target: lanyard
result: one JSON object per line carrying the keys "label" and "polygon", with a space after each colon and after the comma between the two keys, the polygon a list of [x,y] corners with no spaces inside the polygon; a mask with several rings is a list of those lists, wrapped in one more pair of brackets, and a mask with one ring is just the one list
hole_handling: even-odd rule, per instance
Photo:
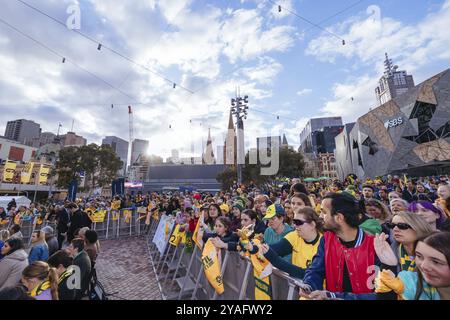
{"label": "lanyard", "polygon": [[415,260],[408,255],[402,244],[400,244],[399,247],[399,254],[400,266],[402,271],[415,271],[416,269],[415,264]]}

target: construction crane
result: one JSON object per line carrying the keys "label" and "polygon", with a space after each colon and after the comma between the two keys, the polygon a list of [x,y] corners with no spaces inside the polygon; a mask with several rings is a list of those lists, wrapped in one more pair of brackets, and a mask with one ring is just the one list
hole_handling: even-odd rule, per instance
{"label": "construction crane", "polygon": [[128,173],[128,177],[130,181],[134,181],[134,175],[133,164],[131,163],[133,147],[132,146],[134,138],[134,127],[133,116],[132,107],[128,105],[129,123],[129,141],[128,156],[128,160],[127,158],[129,168]]}

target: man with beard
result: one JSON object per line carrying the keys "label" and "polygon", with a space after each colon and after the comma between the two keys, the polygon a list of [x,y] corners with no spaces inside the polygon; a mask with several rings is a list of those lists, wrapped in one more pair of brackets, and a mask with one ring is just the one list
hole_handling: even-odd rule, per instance
{"label": "man with beard", "polygon": [[[306,270],[301,292],[301,296],[308,299],[346,299],[350,300],[363,299],[371,300],[376,298],[373,281],[375,277],[376,266],[382,265],[374,250],[374,237],[365,233],[359,228],[360,220],[358,201],[350,195],[345,193],[332,193],[325,196],[322,202],[322,216],[324,220],[324,227],[327,231],[322,239],[317,252],[310,267]],[[326,290],[323,290],[324,280],[326,280]]]}

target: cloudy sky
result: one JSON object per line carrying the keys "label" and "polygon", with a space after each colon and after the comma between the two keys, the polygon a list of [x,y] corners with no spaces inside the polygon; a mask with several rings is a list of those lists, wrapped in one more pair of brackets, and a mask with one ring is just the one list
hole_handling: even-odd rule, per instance
{"label": "cloudy sky", "polygon": [[[179,149],[183,157],[193,150],[198,153],[210,127],[214,145],[222,145],[228,121],[230,102],[238,85],[242,95],[249,95],[249,115],[245,123],[247,148],[255,145],[257,136],[286,134],[290,144],[298,146],[300,132],[308,118],[331,115],[343,116],[344,122],[352,122],[376,105],[374,89],[383,70],[384,53],[388,51],[395,64],[413,74],[417,84],[450,66],[450,0],[339,0],[273,0],[278,4],[323,27],[326,31],[315,27],[283,9],[281,13],[273,2],[268,0],[79,0],[1,0],[0,27],[0,135],[4,133],[6,121],[21,118],[32,119],[41,124],[42,130],[56,132],[60,122],[63,133],[69,131],[74,119],[74,131],[86,137],[89,142],[100,143],[104,136],[115,135],[128,140],[128,121],[127,106],[132,105],[134,112],[134,137],[150,140],[150,153],[167,157],[174,148]],[[57,20],[65,22],[70,18],[74,4],[80,7],[80,32],[106,46],[99,51],[96,44],[32,9],[23,2],[33,6]],[[30,37],[45,45],[46,49],[34,42]]]}

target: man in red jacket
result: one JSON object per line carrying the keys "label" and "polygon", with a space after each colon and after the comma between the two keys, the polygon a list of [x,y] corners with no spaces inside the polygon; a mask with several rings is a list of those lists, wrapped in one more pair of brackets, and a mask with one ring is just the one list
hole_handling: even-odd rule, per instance
{"label": "man in red jacket", "polygon": [[[358,203],[349,193],[333,193],[325,196],[322,202],[322,213],[327,231],[321,241],[316,255],[313,259],[311,266],[306,270],[304,280],[304,288],[300,294],[304,297],[310,299],[328,299],[332,298],[345,299],[376,299],[373,283],[375,276],[376,266],[380,266],[380,262],[376,255],[374,248],[374,237],[365,233],[359,228],[360,220],[359,216],[360,210]],[[323,290],[324,279],[326,282],[326,290]]]}

